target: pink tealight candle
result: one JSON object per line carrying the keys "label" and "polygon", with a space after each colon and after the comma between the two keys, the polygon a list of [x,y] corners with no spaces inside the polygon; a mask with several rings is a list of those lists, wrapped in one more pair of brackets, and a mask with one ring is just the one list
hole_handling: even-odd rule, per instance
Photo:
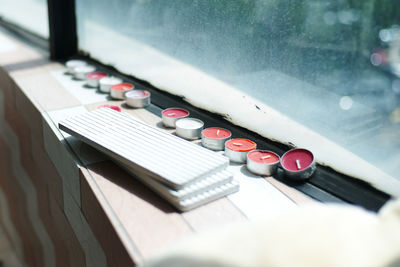
{"label": "pink tealight candle", "polygon": [[278,164],[279,166],[280,156],[275,153],[271,151],[263,150],[253,150],[247,154],[247,169],[256,174],[270,176],[275,174],[277,170]]}
{"label": "pink tealight candle", "polygon": [[230,139],[232,135],[230,131],[222,128],[214,127],[210,127],[212,128],[207,128],[202,131],[201,133],[202,141],[202,145],[207,148],[213,150],[217,151],[224,150],[224,145],[226,141]]}
{"label": "pink tealight candle", "polygon": [[125,99],[125,93],[134,89],[134,85],[130,83],[123,83],[119,84],[111,86],[110,91],[110,95],[112,98],[121,100]]}
{"label": "pink tealight candle", "polygon": [[107,104],[103,105],[97,107],[99,108],[109,108],[114,110],[120,112],[122,111],[120,107],[115,105],[110,105]]}
{"label": "pink tealight candle", "polygon": [[86,75],[86,85],[90,87],[97,88],[99,85],[99,80],[107,76],[107,73],[101,72],[94,72]]}
{"label": "pink tealight candle", "polygon": [[150,97],[151,95],[149,91],[145,90],[130,90],[126,92],[125,93],[126,104],[131,107],[136,108],[141,108],[145,107],[150,104]]}
{"label": "pink tealight candle", "polygon": [[230,161],[238,163],[246,163],[247,159],[247,153],[255,149],[256,149],[256,143],[250,140],[246,139],[238,138],[234,138],[236,139],[232,139],[225,142],[225,154],[230,160]]}
{"label": "pink tealight candle", "polygon": [[174,128],[175,128],[175,124],[178,119],[181,119],[189,116],[190,112],[185,109],[179,108],[169,108],[162,111],[162,121],[165,127]]}
{"label": "pink tealight candle", "polygon": [[309,178],[315,172],[316,166],[314,156],[311,151],[301,148],[298,148],[287,151],[281,158],[281,165],[287,177],[294,180],[304,180]]}

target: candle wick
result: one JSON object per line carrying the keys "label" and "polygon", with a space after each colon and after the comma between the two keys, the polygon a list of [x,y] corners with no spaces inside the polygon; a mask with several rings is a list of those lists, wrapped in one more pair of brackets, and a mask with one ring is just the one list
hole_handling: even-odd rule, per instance
{"label": "candle wick", "polygon": [[221,130],[217,130],[217,133],[215,134],[219,135],[220,131]]}
{"label": "candle wick", "polygon": [[298,160],[296,160],[297,169],[300,170],[301,168],[300,161]]}
{"label": "candle wick", "polygon": [[243,146],[242,145],[241,143],[233,143],[233,145],[239,146]]}
{"label": "candle wick", "polygon": [[264,160],[265,159],[267,159],[271,157],[270,155],[269,155],[267,155],[260,158]]}
{"label": "candle wick", "polygon": [[172,116],[177,114],[175,113],[170,113],[167,115],[171,115]]}

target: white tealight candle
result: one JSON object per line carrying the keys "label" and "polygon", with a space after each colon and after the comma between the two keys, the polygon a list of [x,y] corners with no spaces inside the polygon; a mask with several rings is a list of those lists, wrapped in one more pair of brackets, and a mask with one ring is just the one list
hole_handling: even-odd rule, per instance
{"label": "white tealight candle", "polygon": [[87,62],[86,62],[82,60],[70,60],[68,61],[67,61],[65,65],[66,65],[67,69],[67,73],[72,74],[74,73],[74,69],[77,67],[79,67],[87,65]]}
{"label": "white tealight candle", "polygon": [[142,108],[148,106],[150,103],[150,97],[151,95],[149,91],[145,90],[132,90],[125,93],[126,103],[129,106],[135,108]]}
{"label": "white tealight candle", "polygon": [[105,77],[100,79],[99,84],[100,87],[99,88],[101,92],[105,93],[109,93],[110,91],[111,86],[119,84],[123,82],[122,79],[115,77],[111,76],[109,77]]}
{"label": "white tealight candle", "polygon": [[97,69],[93,66],[89,65],[84,65],[86,66],[79,66],[74,68],[74,72],[73,74],[75,79],[80,80],[84,80],[86,79],[86,75],[95,71]]}
{"label": "white tealight candle", "polygon": [[201,132],[203,128],[204,124],[201,120],[193,118],[184,118],[176,121],[175,125],[176,127],[176,134],[181,137],[185,139],[192,140],[199,139],[201,135]]}

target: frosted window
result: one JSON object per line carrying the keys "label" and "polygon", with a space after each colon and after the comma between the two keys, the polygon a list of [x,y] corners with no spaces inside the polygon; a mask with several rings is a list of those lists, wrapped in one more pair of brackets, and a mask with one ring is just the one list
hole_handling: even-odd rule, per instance
{"label": "frosted window", "polygon": [[[177,93],[180,81],[186,80],[185,91],[200,90],[203,78],[190,81],[182,66],[188,66],[213,79],[224,83],[276,109],[291,118],[346,148],[395,177],[400,178],[400,29],[400,2],[391,0],[334,1],[310,0],[299,1],[287,0],[147,0],[78,0],[77,5],[79,46],[96,58],[113,65],[123,71],[146,80],[162,89]],[[235,104],[225,101],[226,97],[222,96],[218,98],[221,106]],[[218,111],[218,104],[210,98],[210,110]],[[269,127],[259,120],[259,129]],[[188,98],[195,105],[200,100]],[[239,107],[246,114],[250,108]],[[174,74],[180,78],[170,81]],[[199,96],[207,99],[207,93]]]}
{"label": "frosted window", "polygon": [[49,37],[48,15],[47,4],[47,0],[0,0],[0,17],[8,21],[33,32],[45,38]]}

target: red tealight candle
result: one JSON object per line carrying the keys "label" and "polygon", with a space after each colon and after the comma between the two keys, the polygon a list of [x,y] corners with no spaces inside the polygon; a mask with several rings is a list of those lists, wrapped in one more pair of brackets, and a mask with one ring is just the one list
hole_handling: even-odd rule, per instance
{"label": "red tealight candle", "polygon": [[181,108],[169,108],[162,111],[162,121],[165,127],[175,128],[175,124],[178,119],[184,118],[189,116],[189,111],[186,110]]}
{"label": "red tealight candle", "polygon": [[119,106],[111,105],[105,104],[107,105],[102,105],[97,107],[100,108],[109,108],[114,110],[120,112],[122,111],[120,107]]}
{"label": "red tealight candle", "polygon": [[87,86],[92,87],[98,87],[99,85],[99,80],[107,76],[107,73],[101,72],[94,72],[86,75],[87,85]]}
{"label": "red tealight candle", "polygon": [[257,144],[252,141],[247,139],[237,138],[236,139],[232,139],[225,142],[225,155],[230,158],[231,161],[239,163],[245,163],[247,159],[247,153],[255,149],[256,149]]}
{"label": "red tealight candle", "polygon": [[287,152],[282,156],[281,161],[281,165],[287,177],[292,179],[299,180],[304,180],[310,177],[314,172],[316,167],[314,159],[314,156],[311,151],[306,149],[298,148],[297,149],[293,149]]}
{"label": "red tealight candle", "polygon": [[224,145],[225,143],[232,135],[230,131],[222,128],[214,127],[210,127],[212,128],[208,128],[204,129],[201,133],[202,139],[202,145],[207,148],[218,151],[220,150],[224,150]]}
{"label": "red tealight candle", "polygon": [[134,89],[134,85],[130,83],[122,83],[120,84],[119,84],[111,86],[110,91],[110,96],[115,99],[121,99],[119,100],[125,99],[125,93]]}
{"label": "red tealight candle", "polygon": [[247,156],[247,168],[252,172],[261,175],[265,175],[270,176],[275,174],[280,161],[279,155],[271,151],[263,150],[254,150],[250,152],[249,152]]}

